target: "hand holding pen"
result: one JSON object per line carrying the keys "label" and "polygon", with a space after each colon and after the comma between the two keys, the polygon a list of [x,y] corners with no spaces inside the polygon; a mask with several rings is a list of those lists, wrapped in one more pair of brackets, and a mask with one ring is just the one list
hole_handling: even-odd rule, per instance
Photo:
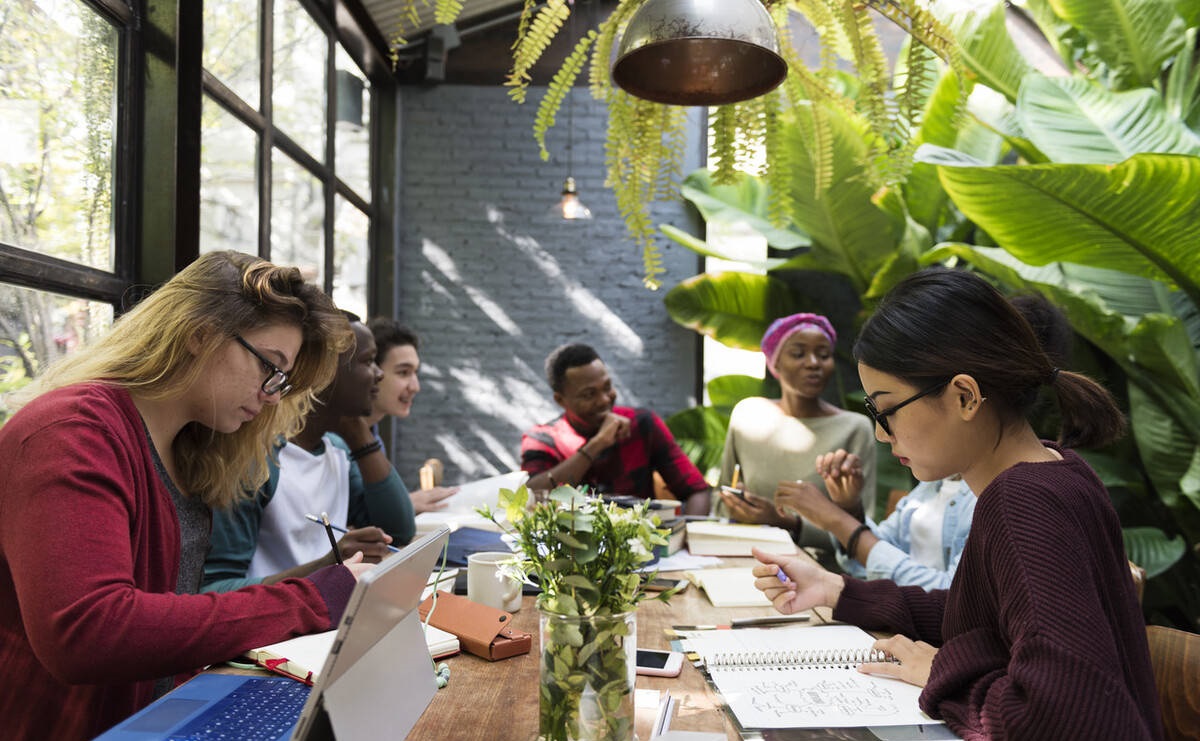
{"label": "hand holding pen", "polygon": [[[399,549],[391,545],[392,537],[379,528],[374,526],[347,529],[330,523],[327,528],[335,555],[335,561],[340,562],[356,552],[362,552],[366,563],[377,563],[392,552],[397,552]],[[306,514],[306,518],[315,523],[324,526],[325,522],[321,515]],[[340,540],[334,540],[333,531],[343,534]]]}

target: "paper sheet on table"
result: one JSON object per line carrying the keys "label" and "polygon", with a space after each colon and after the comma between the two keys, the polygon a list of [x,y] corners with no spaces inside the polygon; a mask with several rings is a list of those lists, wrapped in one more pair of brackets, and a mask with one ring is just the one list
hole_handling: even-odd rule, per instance
{"label": "paper sheet on table", "polygon": [[515,489],[527,480],[528,476],[526,472],[519,470],[457,485],[460,489],[455,495],[443,501],[448,505],[445,509],[418,514],[415,519],[417,534],[433,531],[444,525],[454,530],[464,526],[484,530],[500,531],[496,524],[478,514],[474,508],[487,504],[502,522],[504,513],[497,512],[499,489]]}

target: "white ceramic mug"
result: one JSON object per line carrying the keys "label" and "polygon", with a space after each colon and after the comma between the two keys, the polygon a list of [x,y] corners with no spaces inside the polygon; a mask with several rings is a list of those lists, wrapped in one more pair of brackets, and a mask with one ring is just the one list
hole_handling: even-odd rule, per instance
{"label": "white ceramic mug", "polygon": [[481,552],[468,555],[467,596],[472,601],[511,613],[520,609],[522,598],[522,582],[501,575],[499,563],[514,560],[515,554],[507,552]]}

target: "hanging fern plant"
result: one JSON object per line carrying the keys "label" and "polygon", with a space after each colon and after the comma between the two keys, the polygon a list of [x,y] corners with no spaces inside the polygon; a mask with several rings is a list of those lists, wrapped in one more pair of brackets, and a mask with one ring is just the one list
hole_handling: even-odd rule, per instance
{"label": "hanging fern plant", "polygon": [[[784,84],[762,97],[714,108],[709,118],[711,133],[710,165],[715,183],[731,182],[739,169],[763,176],[770,187],[770,215],[781,227],[792,206],[786,202],[790,188],[777,186],[790,176],[787,148],[778,145],[781,118],[797,106],[809,106],[814,102],[830,103],[862,117],[873,134],[870,161],[874,186],[883,187],[902,182],[911,167],[913,139],[930,75],[929,66],[936,62],[953,67],[962,86],[969,79],[948,29],[915,0],[762,0],[775,22],[789,73]],[[678,197],[686,139],[686,108],[636,99],[613,84],[609,67],[614,47],[634,13],[649,0],[619,0],[611,14],[579,39],[549,84],[535,117],[533,134],[543,160],[550,158],[544,139],[566,97],[586,64],[591,95],[607,104],[606,185],[612,188],[629,235],[643,252],[643,283],[657,289],[664,270],[649,206],[654,202]],[[530,72],[576,9],[574,0],[525,0],[506,84],[513,101],[524,104],[531,80]],[[892,90],[887,61],[871,20],[874,10],[910,34],[901,86]],[[814,69],[805,65],[791,44],[789,26],[797,15],[813,26],[821,39],[820,64]],[[828,124],[821,115],[822,106],[813,106],[812,144],[822,150],[831,146]],[[437,23],[453,23],[461,12],[463,0],[434,0]],[[812,186],[818,197],[832,186],[832,160],[822,156],[825,166],[815,169]],[[837,63],[844,58],[856,67],[857,96],[847,95]],[[432,0],[404,0],[403,17],[415,28],[418,5],[429,7]]]}

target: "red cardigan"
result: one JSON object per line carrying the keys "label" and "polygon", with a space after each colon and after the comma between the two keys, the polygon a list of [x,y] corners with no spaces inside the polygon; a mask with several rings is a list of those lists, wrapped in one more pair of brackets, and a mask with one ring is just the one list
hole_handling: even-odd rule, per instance
{"label": "red cardigan", "polygon": [[1152,741],[1163,738],[1158,698],[1151,667],[1144,619],[1137,601],[1124,550],[1120,524],[1103,485],[1079,455],[1057,448],[1063,461],[1018,464],[1004,471],[979,495],[970,534],[949,591],[897,586],[886,580],[864,582],[847,578],[833,617],[869,629],[892,630],[940,647],[920,699],[923,710],[942,719],[964,739],[1013,739],[1019,741],[1055,741],[1105,739]]}
{"label": "red cardigan", "polygon": [[344,567],[331,567],[309,577],[222,594],[175,594],[180,554],[180,532],[172,498],[155,472],[142,420],[126,390],[87,383],[50,392],[32,401],[0,429],[0,611],[0,726],[4,739],[89,739],[151,702],[155,678],[186,674],[232,657],[248,648],[334,627],[354,586],[354,578]]}

